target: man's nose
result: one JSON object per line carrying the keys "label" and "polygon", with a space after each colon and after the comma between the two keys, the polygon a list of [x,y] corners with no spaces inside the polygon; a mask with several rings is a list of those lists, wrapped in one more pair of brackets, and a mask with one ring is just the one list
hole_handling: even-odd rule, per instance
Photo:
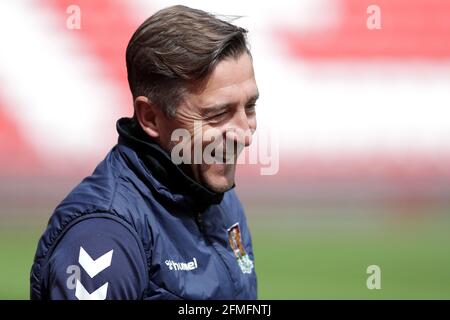
{"label": "man's nose", "polygon": [[245,147],[249,146],[252,142],[252,137],[253,131],[251,128],[249,118],[245,112],[239,112],[233,120],[233,124],[227,131],[227,138],[233,141],[239,145],[241,145]]}

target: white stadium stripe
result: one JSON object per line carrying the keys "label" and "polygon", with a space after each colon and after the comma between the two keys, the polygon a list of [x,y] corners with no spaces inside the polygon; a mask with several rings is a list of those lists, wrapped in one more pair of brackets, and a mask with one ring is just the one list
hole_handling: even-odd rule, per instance
{"label": "white stadium stripe", "polygon": [[7,101],[8,111],[16,120],[22,130],[48,164],[56,164],[62,158],[69,158],[73,161],[84,161],[92,155],[96,156],[110,148],[115,139],[114,121],[120,113],[114,88],[107,79],[101,76],[101,71],[95,58],[84,53],[83,46],[73,34],[76,30],[67,30],[62,34],[56,30],[64,29],[55,25],[55,13],[44,6],[32,1],[0,1],[0,10],[2,49],[0,53],[0,81],[4,97]]}

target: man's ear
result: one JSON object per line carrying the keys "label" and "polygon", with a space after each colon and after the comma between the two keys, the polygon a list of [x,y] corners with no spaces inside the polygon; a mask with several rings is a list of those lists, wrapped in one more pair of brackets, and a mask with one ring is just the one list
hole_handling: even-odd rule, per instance
{"label": "man's ear", "polygon": [[135,116],[143,130],[152,138],[158,138],[160,134],[157,124],[158,111],[156,106],[146,97],[140,96],[135,99],[134,104]]}

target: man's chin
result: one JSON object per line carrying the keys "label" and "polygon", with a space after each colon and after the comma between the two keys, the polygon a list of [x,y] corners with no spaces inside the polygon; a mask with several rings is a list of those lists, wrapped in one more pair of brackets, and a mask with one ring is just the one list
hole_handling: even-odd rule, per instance
{"label": "man's chin", "polygon": [[234,184],[234,178],[228,178],[224,176],[218,176],[220,177],[213,176],[215,177],[203,177],[203,184],[209,189],[217,193],[223,193],[233,188]]}
{"label": "man's chin", "polygon": [[235,180],[235,173],[236,165],[217,164],[213,165],[203,166],[200,171],[199,178],[202,185],[213,191],[217,193],[223,193],[233,188]]}
{"label": "man's chin", "polygon": [[209,186],[209,188],[213,191],[217,193],[224,193],[228,191],[233,188],[234,183],[233,183],[226,186]]}
{"label": "man's chin", "polygon": [[231,189],[234,185],[234,181],[230,182],[222,183],[221,181],[220,183],[216,182],[205,181],[205,186],[212,191],[216,192],[217,193],[223,193]]}

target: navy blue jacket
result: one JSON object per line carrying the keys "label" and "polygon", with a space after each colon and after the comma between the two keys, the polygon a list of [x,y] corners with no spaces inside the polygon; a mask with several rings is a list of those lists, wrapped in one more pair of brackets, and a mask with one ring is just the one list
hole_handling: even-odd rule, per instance
{"label": "navy blue jacket", "polygon": [[252,244],[243,209],[235,193],[234,188],[222,194],[212,192],[184,174],[182,170],[171,161],[170,156],[148,137],[132,119],[124,118],[118,121],[119,142],[96,168],[92,175],[84,179],[62,202],[55,210],[39,243],[32,268],[30,294],[33,299],[256,299],[256,280]]}

